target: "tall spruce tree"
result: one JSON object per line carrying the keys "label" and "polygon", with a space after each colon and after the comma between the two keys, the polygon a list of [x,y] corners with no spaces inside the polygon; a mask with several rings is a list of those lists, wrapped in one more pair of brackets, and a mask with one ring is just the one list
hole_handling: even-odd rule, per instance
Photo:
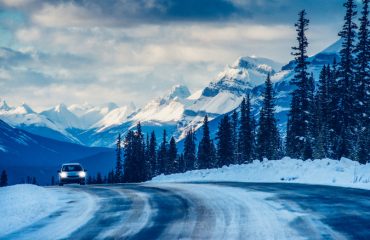
{"label": "tall spruce tree", "polygon": [[343,157],[353,157],[353,153],[355,152],[353,142],[355,142],[355,126],[356,124],[354,107],[355,87],[354,89],[355,75],[355,59],[353,53],[354,53],[356,32],[357,26],[355,22],[356,10],[356,6],[354,0],[348,0],[344,5],[346,9],[346,13],[344,19],[344,24],[339,34],[342,40],[342,48],[340,52],[341,60],[339,66],[339,78],[338,78],[340,93],[340,97],[338,105],[340,118],[338,123],[340,126],[339,141],[339,145],[337,148],[337,152],[338,158]]}
{"label": "tall spruce tree", "polygon": [[295,74],[293,79],[291,82],[296,88],[292,94],[292,100],[288,120],[286,145],[287,155],[296,158],[304,158],[307,154],[308,148],[311,144],[310,140],[311,138],[309,130],[310,130],[310,125],[312,120],[311,105],[309,94],[310,88],[310,82],[308,70],[307,52],[308,42],[306,35],[306,31],[308,30],[309,21],[306,17],[306,13],[303,9],[299,14],[298,22],[295,24],[297,35],[298,47],[292,47],[293,51],[292,55],[295,57],[295,66],[294,70]]}
{"label": "tall spruce tree", "polygon": [[324,65],[321,71],[319,80],[318,89],[315,96],[314,107],[314,119],[312,132],[315,137],[313,158],[319,159],[329,157],[330,149],[331,148],[330,141],[330,119],[331,115],[330,108],[331,95],[330,88],[330,65]]}
{"label": "tall spruce tree", "polygon": [[215,160],[212,155],[212,150],[210,134],[208,123],[208,118],[207,114],[204,118],[202,129],[203,131],[203,135],[198,147],[198,155],[197,164],[199,169],[205,169],[214,167],[214,162]]}
{"label": "tall spruce tree", "polygon": [[137,166],[137,182],[142,182],[148,180],[148,163],[146,159],[145,158],[145,146],[144,135],[142,131],[141,125],[140,121],[136,127],[137,130],[135,131],[134,136],[134,142],[135,162]]}
{"label": "tall spruce tree", "polygon": [[255,137],[254,128],[254,119],[251,110],[250,96],[248,93],[247,99],[243,98],[240,107],[240,118],[239,133],[238,144],[239,152],[238,150],[239,155],[238,160],[239,158],[239,163],[246,163],[251,162],[254,154],[254,149],[255,145],[254,141]]}
{"label": "tall spruce tree", "polygon": [[167,174],[177,173],[179,171],[177,151],[176,142],[174,138],[175,137],[171,137],[169,144],[168,155],[168,163],[166,175]]}
{"label": "tall spruce tree", "polygon": [[118,183],[122,182],[122,163],[121,142],[121,134],[119,134],[116,141],[116,160],[115,177],[115,182]]}
{"label": "tall spruce tree", "polygon": [[280,136],[278,130],[277,126],[277,122],[275,118],[275,108],[273,88],[269,73],[265,82],[265,90],[263,95],[264,99],[262,108],[260,112],[259,125],[257,136],[257,152],[260,159],[266,158],[271,160],[273,159],[275,160],[281,157],[282,153]]}
{"label": "tall spruce tree", "polygon": [[180,154],[178,162],[179,162],[179,170],[178,168],[179,173],[184,173],[186,170],[185,165],[184,154]]}
{"label": "tall spruce tree", "polygon": [[228,166],[233,163],[233,155],[234,151],[232,147],[233,146],[232,141],[232,129],[230,121],[228,114],[225,114],[221,120],[219,124],[217,135],[217,166],[220,167],[224,166]]}
{"label": "tall spruce tree", "polygon": [[369,29],[370,25],[369,16],[369,0],[363,0],[363,7],[361,12],[359,32],[358,33],[358,42],[355,49],[356,56],[355,83],[355,93],[356,97],[355,106],[356,113],[355,117],[357,121],[356,127],[359,133],[359,137],[356,146],[357,151],[356,158],[360,163],[365,163],[370,160],[370,121],[370,38]]}
{"label": "tall spruce tree", "polygon": [[184,167],[185,171],[191,170],[195,169],[196,155],[195,135],[192,128],[186,134],[185,140],[184,143],[184,157],[183,155],[184,161]]}
{"label": "tall spruce tree", "polygon": [[130,130],[127,134],[125,140],[125,145],[124,149],[125,153],[124,170],[124,174],[123,178],[124,182],[142,182],[148,179],[147,167],[145,159],[145,148],[144,139],[141,128],[141,124],[139,122],[137,125],[137,130],[135,131]]}
{"label": "tall spruce tree", "polygon": [[148,157],[150,165],[152,176],[150,177],[153,177],[159,174],[158,168],[157,165],[157,151],[156,153],[157,146],[155,133],[156,132],[152,131],[149,142],[148,151]]}
{"label": "tall spruce tree", "polygon": [[159,174],[165,173],[167,168],[168,157],[168,153],[167,135],[165,128],[163,131],[163,135],[162,142],[158,150],[158,158],[157,158],[159,170]]}
{"label": "tall spruce tree", "polygon": [[239,121],[238,117],[239,117],[237,112],[236,109],[232,112],[231,119],[232,138],[232,147],[234,151],[233,154],[233,164],[238,164],[239,162],[239,157],[238,138],[238,129]]}
{"label": "tall spruce tree", "polygon": [[3,187],[8,185],[8,178],[6,170],[3,170],[1,174],[0,181],[0,187]]}

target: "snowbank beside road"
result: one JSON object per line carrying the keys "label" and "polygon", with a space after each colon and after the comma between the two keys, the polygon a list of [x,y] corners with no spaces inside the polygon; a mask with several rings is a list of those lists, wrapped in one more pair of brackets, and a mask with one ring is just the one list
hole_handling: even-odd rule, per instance
{"label": "snowbank beside road", "polygon": [[48,189],[29,184],[24,184],[18,185],[0,188],[0,236],[4,235],[16,229],[19,229],[48,215],[57,208],[58,201],[55,195],[51,193]]}
{"label": "snowbank beside road", "polygon": [[311,160],[303,161],[286,157],[280,160],[265,160],[261,162],[257,160],[250,164],[235,165],[214,169],[198,170],[190,171],[185,173],[168,175],[161,175],[154,178],[151,182],[178,182],[201,181],[228,181],[251,182],[288,182],[314,184],[332,185],[341,186],[357,187],[370,189],[370,164],[365,165],[361,165],[357,162],[343,158],[340,161],[327,159],[317,160]]}

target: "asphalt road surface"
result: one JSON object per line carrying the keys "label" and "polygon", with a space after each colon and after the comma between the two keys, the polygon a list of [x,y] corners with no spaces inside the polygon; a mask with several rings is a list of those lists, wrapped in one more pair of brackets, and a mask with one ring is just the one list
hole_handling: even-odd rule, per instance
{"label": "asphalt road surface", "polygon": [[[65,200],[65,205],[59,210],[31,225],[4,237],[6,239],[158,239],[277,239],[370,239],[370,191],[355,189],[312,185],[290,184],[240,183],[154,183],[152,184],[131,184],[76,186],[54,187],[53,191],[68,191],[69,195]],[[83,199],[74,197],[81,192],[85,193]]]}

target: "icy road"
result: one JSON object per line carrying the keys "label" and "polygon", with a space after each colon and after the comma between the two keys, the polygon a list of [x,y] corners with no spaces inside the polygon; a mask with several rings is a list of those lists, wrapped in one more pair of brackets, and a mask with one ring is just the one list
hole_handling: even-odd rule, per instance
{"label": "icy road", "polygon": [[370,239],[370,191],[355,189],[311,185],[289,184],[234,183],[152,183],[146,184],[103,185],[95,186],[73,186],[48,188],[56,193],[64,192],[63,204],[48,216],[18,230],[1,237],[1,239],[184,239],[322,239]]}

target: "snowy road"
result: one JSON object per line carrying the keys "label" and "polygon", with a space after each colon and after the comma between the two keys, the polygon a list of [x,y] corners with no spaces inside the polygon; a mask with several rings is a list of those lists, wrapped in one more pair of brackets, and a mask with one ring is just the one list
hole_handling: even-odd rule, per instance
{"label": "snowy road", "polygon": [[65,205],[50,215],[32,224],[0,238],[1,239],[370,239],[370,191],[355,189],[309,185],[289,184],[235,183],[152,183],[150,184],[134,184],[91,186],[72,186],[60,188],[51,188],[52,191],[66,191]]}

